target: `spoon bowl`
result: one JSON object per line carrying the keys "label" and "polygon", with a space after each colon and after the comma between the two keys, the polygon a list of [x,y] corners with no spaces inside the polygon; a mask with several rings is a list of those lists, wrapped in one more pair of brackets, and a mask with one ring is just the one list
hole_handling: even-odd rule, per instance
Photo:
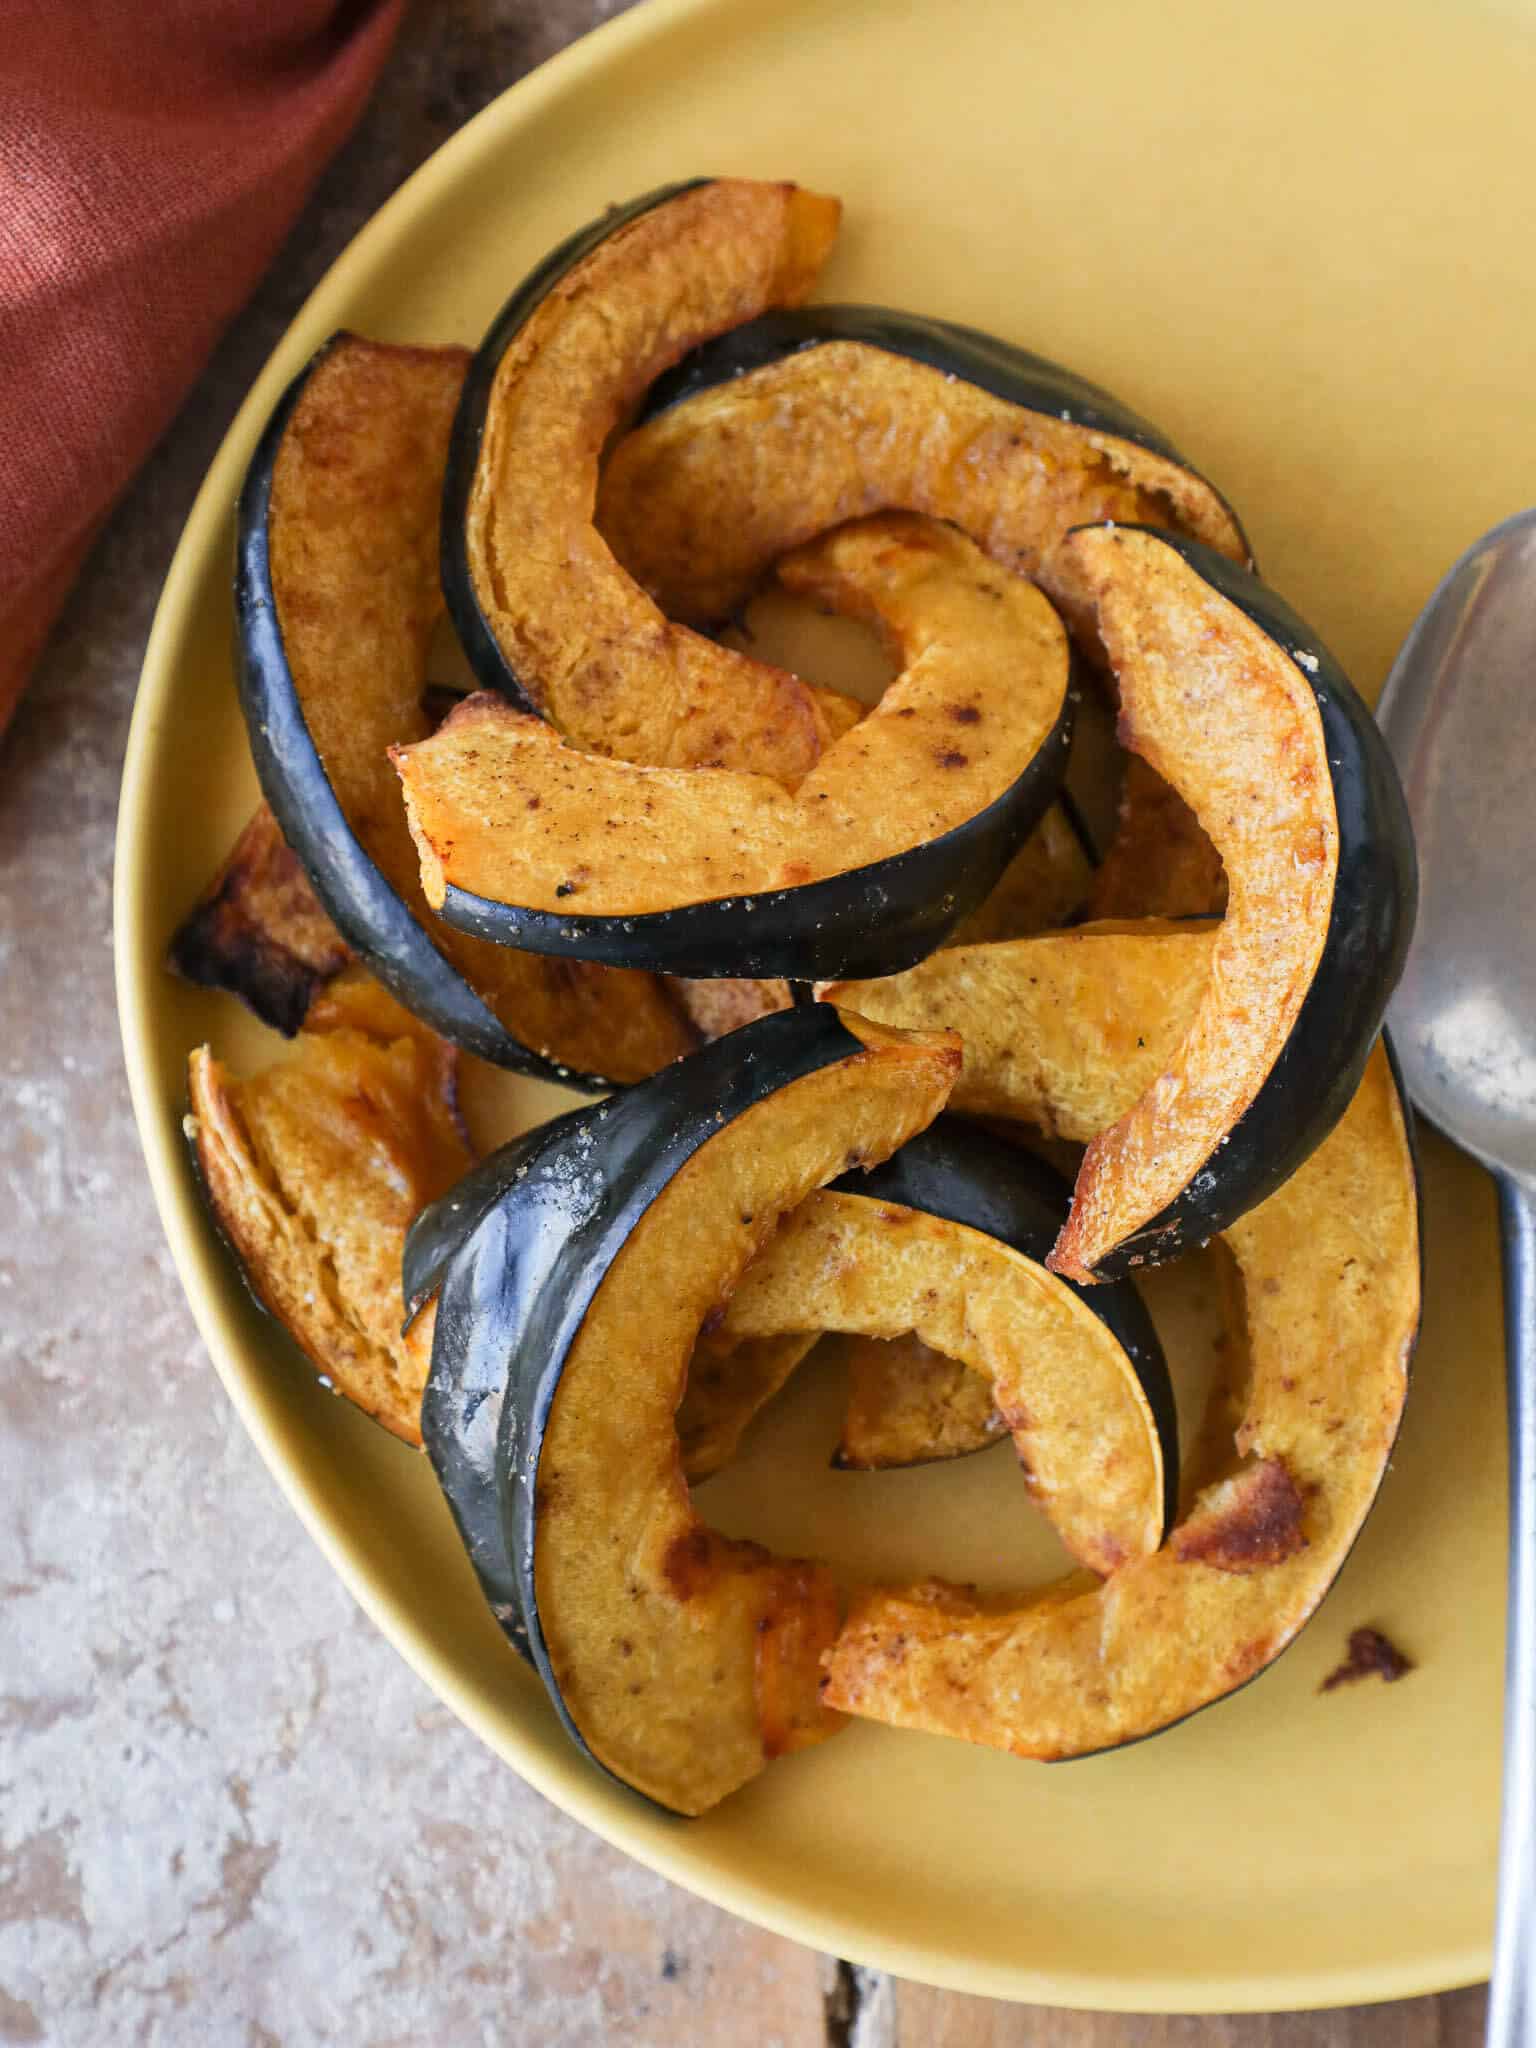
{"label": "spoon bowl", "polygon": [[1496,527],[1462,556],[1442,582],[1403,646],[1377,711],[1402,776],[1417,840],[1421,883],[1417,931],[1389,1019],[1410,1094],[1431,1121],[1493,1171],[1499,1188],[1505,1262],[1510,1498],[1503,1801],[1497,1925],[1487,2031],[1488,2048],[1526,2048],[1536,2037],[1536,913],[1536,704],[1536,507]]}
{"label": "spoon bowl", "polygon": [[1536,1176],[1536,514],[1536,507],[1503,523],[1468,550],[1445,577],[1402,648],[1377,711],[1402,775],[1415,830],[1420,864],[1420,897],[1416,937],[1388,1019],[1411,1094],[1429,1120],[1491,1167]]}

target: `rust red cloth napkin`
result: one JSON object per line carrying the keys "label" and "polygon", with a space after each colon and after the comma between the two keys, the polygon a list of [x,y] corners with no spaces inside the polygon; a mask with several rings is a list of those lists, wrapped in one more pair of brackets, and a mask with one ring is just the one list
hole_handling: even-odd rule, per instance
{"label": "rust red cloth napkin", "polygon": [[101,519],[166,426],[225,326],[271,260],[321,168],[354,124],[393,38],[402,0],[7,0],[0,7],[0,726],[2,730]]}

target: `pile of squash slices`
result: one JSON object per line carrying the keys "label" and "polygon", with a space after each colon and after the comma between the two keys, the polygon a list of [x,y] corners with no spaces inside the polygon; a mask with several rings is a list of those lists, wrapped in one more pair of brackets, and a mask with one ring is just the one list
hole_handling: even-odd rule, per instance
{"label": "pile of squash slices", "polygon": [[[666,1809],[695,1815],[853,1715],[1055,1760],[1135,1741],[1232,1692],[1281,1653],[1332,1584],[1378,1490],[1397,1431],[1420,1308],[1418,1201],[1408,1113],[1380,1027],[1413,922],[1416,866],[1401,792],[1372,718],[1318,638],[1256,575],[1231,506],[1147,423],[1079,376],[970,328],[876,307],[810,303],[841,209],[794,185],[716,179],[654,191],[570,238],[517,289],[477,352],[334,336],[279,401],[239,503],[236,592],[241,698],[265,802],[170,943],[177,972],[236,995],[293,1045],[249,1079],[194,1051],[187,1128],[206,1199],[249,1284],[325,1380],[430,1460],[492,1611],[591,1760]],[[974,1453],[1005,1438],[1074,1568],[1058,1585],[1001,1598],[937,1580],[841,1590],[831,1571],[710,1530],[691,1498],[827,1332],[845,1338],[849,1399],[834,1463],[867,1471]],[[1135,1274],[1222,1242],[1230,1341],[1182,1478],[1171,1376]],[[767,586],[873,628],[894,674],[871,704],[761,660],[733,624]],[[562,1082],[592,1099],[477,1162],[456,1106],[464,1061]],[[1079,724],[1113,722],[1118,811],[1098,847],[1065,783]],[[480,688],[433,680],[445,615]]]}

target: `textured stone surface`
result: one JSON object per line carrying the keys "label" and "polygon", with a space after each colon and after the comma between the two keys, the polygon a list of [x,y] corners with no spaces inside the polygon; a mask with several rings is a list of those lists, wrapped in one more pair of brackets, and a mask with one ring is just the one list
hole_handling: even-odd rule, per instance
{"label": "textured stone surface", "polygon": [[409,170],[497,89],[615,9],[597,0],[447,0],[415,11],[369,116],[320,187],[274,273],[222,346],[181,418],[109,526],[0,758],[0,1527],[0,2042],[278,2044],[632,2043],[875,2048],[1050,2042],[1053,2048],[1308,2048],[1471,2043],[1478,2033],[1479,1994],[1362,2014],[1289,2020],[1148,2022],[1018,2011],[848,1973],[697,1902],[617,1855],[554,1812],[462,1731],[362,1618],[285,1506],[233,1418],[197,1340],[154,1218],[132,1128],[112,1009],[108,888],[117,782],[137,668],[156,595],[194,491],[242,394],[301,300],[345,241]]}

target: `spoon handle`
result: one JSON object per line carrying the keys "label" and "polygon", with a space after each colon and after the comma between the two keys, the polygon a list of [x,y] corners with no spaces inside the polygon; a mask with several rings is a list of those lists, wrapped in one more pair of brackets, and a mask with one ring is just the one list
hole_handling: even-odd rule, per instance
{"label": "spoon handle", "polygon": [[1536,1184],[1503,1174],[1498,1179],[1503,1240],[1509,1435],[1509,1563],[1502,1822],[1496,1939],[1486,2038],[1488,2048],[1526,2048],[1536,2037]]}

